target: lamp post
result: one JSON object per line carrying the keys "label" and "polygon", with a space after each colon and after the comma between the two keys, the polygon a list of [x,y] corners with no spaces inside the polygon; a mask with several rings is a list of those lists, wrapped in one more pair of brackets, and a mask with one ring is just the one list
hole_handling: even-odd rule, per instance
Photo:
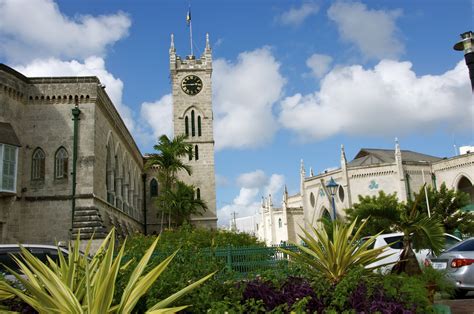
{"label": "lamp post", "polygon": [[326,187],[331,195],[332,199],[333,218],[333,221],[336,220],[336,213],[335,200],[334,196],[335,196],[338,185],[332,177],[331,177],[329,181],[326,186]]}
{"label": "lamp post", "polygon": [[474,44],[473,31],[469,31],[461,34],[461,41],[455,44],[453,48],[458,51],[464,51],[464,55],[466,64],[469,70],[469,74],[471,83],[471,88],[474,92],[474,47],[473,42]]}

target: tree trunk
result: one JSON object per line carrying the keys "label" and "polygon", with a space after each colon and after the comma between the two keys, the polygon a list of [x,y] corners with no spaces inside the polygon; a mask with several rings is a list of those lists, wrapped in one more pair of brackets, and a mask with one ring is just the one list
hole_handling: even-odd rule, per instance
{"label": "tree trunk", "polygon": [[403,243],[403,249],[399,260],[392,269],[392,273],[398,274],[405,273],[411,276],[413,275],[417,275],[422,273],[420,266],[416,258],[416,256],[411,246],[411,240],[404,238]]}

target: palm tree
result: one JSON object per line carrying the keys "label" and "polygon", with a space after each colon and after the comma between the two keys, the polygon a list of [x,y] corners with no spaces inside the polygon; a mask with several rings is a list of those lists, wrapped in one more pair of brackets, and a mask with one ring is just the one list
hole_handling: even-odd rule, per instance
{"label": "palm tree", "polygon": [[174,189],[165,192],[163,195],[164,200],[167,202],[168,207],[173,214],[173,220],[178,226],[182,225],[185,221],[189,223],[191,215],[202,215],[203,211],[207,210],[207,206],[205,202],[201,199],[195,198],[195,190],[194,186],[190,186],[181,181],[177,181]]}
{"label": "palm tree", "polygon": [[[179,135],[170,140],[166,135],[162,135],[154,148],[159,153],[150,154],[146,166],[147,168],[154,167],[158,167],[159,172],[158,179],[160,183],[162,192],[165,193],[172,190],[177,180],[177,175],[179,171],[183,170],[191,176],[191,167],[185,164],[183,160],[184,157],[191,153],[192,145],[186,142],[187,135]],[[171,223],[171,209],[165,201],[163,197],[159,197],[158,200],[161,211],[161,232],[163,229],[163,223],[165,210],[168,214],[168,226],[170,229]]]}
{"label": "palm tree", "polygon": [[403,232],[403,248],[399,260],[393,267],[392,272],[397,273],[406,273],[410,275],[421,274],[421,269],[413,249],[430,248],[434,254],[438,255],[444,246],[444,228],[442,223],[436,218],[427,216],[425,212],[418,211],[418,204],[423,197],[423,185],[414,202],[409,202],[406,206],[402,207],[402,211],[400,214],[400,219],[396,226],[399,231]]}

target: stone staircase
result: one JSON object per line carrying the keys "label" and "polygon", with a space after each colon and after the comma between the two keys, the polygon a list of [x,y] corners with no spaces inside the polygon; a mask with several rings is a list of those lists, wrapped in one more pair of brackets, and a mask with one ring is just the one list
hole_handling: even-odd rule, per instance
{"label": "stone staircase", "polygon": [[95,207],[76,207],[74,215],[73,226],[72,234],[74,239],[77,238],[77,235],[80,231],[80,236],[81,240],[89,240],[93,235],[94,239],[101,239],[106,237],[108,233],[101,216],[99,210]]}

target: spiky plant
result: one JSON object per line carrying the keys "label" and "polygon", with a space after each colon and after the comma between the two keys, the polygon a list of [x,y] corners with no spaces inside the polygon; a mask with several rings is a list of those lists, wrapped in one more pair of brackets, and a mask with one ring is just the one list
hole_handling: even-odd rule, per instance
{"label": "spiky plant", "polygon": [[[159,236],[148,249],[133,271],[118,304],[113,304],[113,299],[117,275],[121,267],[128,267],[130,263],[121,266],[125,245],[123,245],[116,256],[114,256],[115,232],[113,228],[91,259],[89,256],[91,244],[90,240],[83,255],[79,250],[79,235],[73,247],[69,246],[69,254],[66,258],[58,248],[59,260],[58,264],[49,257],[46,265],[22,246],[20,258],[13,256],[20,269],[20,273],[8,269],[24,289],[15,288],[10,282],[0,281],[0,291],[4,291],[15,295],[31,306],[40,313],[74,313],[81,314],[110,313],[131,313],[139,300],[147,291],[169,264],[178,251],[175,252],[147,273],[143,273],[158,242]],[[212,273],[152,306],[146,313],[173,313],[188,307],[184,306],[167,308],[171,303],[198,286],[211,277]]]}
{"label": "spiky plant", "polygon": [[358,266],[365,267],[369,271],[388,264],[384,264],[373,266],[367,266],[391,255],[382,254],[387,246],[383,246],[375,249],[368,249],[380,233],[372,236],[362,243],[360,241],[360,235],[368,220],[364,221],[354,233],[353,232],[357,223],[357,218],[350,225],[337,221],[332,221],[332,235],[328,234],[327,228],[317,229],[311,225],[311,230],[314,236],[306,230],[302,229],[304,235],[299,235],[305,245],[296,245],[300,251],[294,252],[283,249],[280,250],[291,256],[293,261],[305,266],[324,275],[331,283],[336,284],[353,268]]}

